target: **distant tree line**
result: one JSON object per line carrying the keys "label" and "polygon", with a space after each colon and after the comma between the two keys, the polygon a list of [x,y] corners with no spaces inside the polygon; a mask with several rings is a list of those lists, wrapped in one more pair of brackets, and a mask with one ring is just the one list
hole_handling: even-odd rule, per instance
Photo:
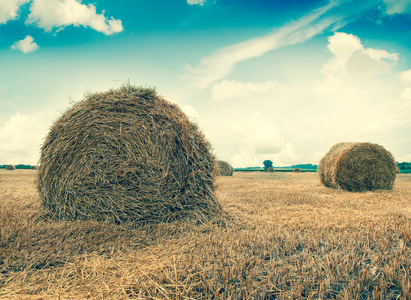
{"label": "distant tree line", "polygon": [[400,162],[402,163],[397,162],[397,165],[400,170],[411,170],[411,162]]}
{"label": "distant tree line", "polygon": [[[16,165],[14,165],[16,169],[31,169],[32,165],[18,164]],[[2,164],[4,165],[0,165],[0,169],[5,169],[7,166],[7,164]]]}
{"label": "distant tree line", "polygon": [[317,169],[318,166],[317,165],[309,164],[298,164],[294,165],[291,165],[291,168],[309,169]]}

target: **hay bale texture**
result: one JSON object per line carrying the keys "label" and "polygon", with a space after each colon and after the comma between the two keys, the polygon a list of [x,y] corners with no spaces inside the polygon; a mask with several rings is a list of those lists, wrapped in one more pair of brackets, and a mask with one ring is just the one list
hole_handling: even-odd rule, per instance
{"label": "hay bale texture", "polygon": [[267,172],[275,172],[274,168],[273,167],[269,167],[267,170]]}
{"label": "hay bale texture", "polygon": [[396,177],[396,163],[391,153],[381,146],[376,144],[368,143],[338,143],[332,147],[319,162],[318,169],[321,181],[326,187],[335,188],[340,188],[347,191],[358,192],[380,190],[391,190]]}
{"label": "hay bale texture", "polygon": [[218,168],[221,176],[232,176],[233,174],[233,168],[229,162],[219,160],[218,162],[217,160],[218,166]]}
{"label": "hay bale texture", "polygon": [[14,165],[10,164],[6,166],[6,170],[15,170],[16,169]]}
{"label": "hay bale texture", "polygon": [[180,219],[193,219],[202,221],[221,212],[221,207],[215,198],[213,183],[217,174],[215,158],[211,151],[211,146],[197,126],[188,119],[178,106],[167,101],[157,94],[155,89],[127,85],[118,89],[100,93],[88,94],[64,113],[52,126],[42,146],[38,174],[38,188],[45,215],[54,219],[112,221],[118,223],[123,222],[150,223],[167,222]]}

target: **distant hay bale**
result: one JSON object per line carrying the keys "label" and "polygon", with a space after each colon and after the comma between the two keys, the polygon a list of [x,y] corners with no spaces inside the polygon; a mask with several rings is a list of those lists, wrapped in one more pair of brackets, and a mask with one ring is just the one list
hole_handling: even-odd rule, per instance
{"label": "distant hay bale", "polygon": [[273,167],[269,167],[267,170],[267,172],[275,172],[274,168]]}
{"label": "distant hay bale", "polygon": [[211,151],[211,146],[197,126],[181,110],[178,106],[167,101],[156,93],[154,89],[126,85],[118,89],[101,93],[87,94],[83,100],[78,102],[60,116],[52,126],[41,149],[38,173],[38,186],[42,209],[47,217],[54,219],[111,221],[118,223],[131,221],[139,224],[148,223],[168,222],[181,219],[191,219],[202,222],[222,212],[222,208],[216,200],[214,190],[214,182],[216,174],[215,157]]}
{"label": "distant hay bale", "polygon": [[396,166],[396,173],[399,174],[400,172],[400,170],[398,166]]}
{"label": "distant hay bale", "polygon": [[340,143],[333,146],[321,160],[318,166],[318,170],[321,181],[326,187],[336,188],[340,188],[347,191],[358,192],[380,190],[392,190],[396,175],[396,163],[391,153],[381,146],[376,144],[368,143]]}
{"label": "distant hay bale", "polygon": [[219,160],[218,162],[217,160],[219,171],[221,176],[232,176],[233,174],[233,167],[228,162]]}
{"label": "distant hay bale", "polygon": [[31,166],[32,171],[33,170],[36,170],[37,168],[37,166]]}
{"label": "distant hay bale", "polygon": [[10,164],[6,166],[6,170],[15,170],[16,169],[14,165]]}
{"label": "distant hay bale", "polygon": [[300,173],[301,171],[301,169],[299,168],[295,168],[294,171],[296,173]]}

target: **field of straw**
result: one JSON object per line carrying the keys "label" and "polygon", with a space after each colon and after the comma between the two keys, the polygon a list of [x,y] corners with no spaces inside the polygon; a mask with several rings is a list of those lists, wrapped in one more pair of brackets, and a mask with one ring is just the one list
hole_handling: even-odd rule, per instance
{"label": "field of straw", "polygon": [[219,177],[217,181],[217,198],[228,216],[202,225],[180,222],[140,227],[87,221],[74,221],[53,222],[36,218],[38,196],[35,184],[36,170],[0,171],[0,299],[411,299],[411,175],[401,174],[397,176],[393,190],[359,193],[352,193],[323,187],[317,173],[247,173],[235,172],[232,177]]}

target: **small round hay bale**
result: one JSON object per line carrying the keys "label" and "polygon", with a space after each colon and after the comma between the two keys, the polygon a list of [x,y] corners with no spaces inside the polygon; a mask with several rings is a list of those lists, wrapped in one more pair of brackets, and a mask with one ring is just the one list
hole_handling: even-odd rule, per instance
{"label": "small round hay bale", "polygon": [[32,171],[33,170],[37,170],[37,166],[31,166]]}
{"label": "small round hay bale", "polygon": [[219,160],[218,162],[217,160],[218,166],[218,168],[221,176],[232,176],[233,174],[233,167],[228,162]]}
{"label": "small round hay bale", "polygon": [[16,169],[14,165],[10,164],[6,166],[6,170],[15,170]]}
{"label": "small round hay bale", "polygon": [[334,188],[340,188],[347,191],[358,192],[380,190],[391,190],[396,177],[396,163],[391,153],[381,146],[376,144],[368,143],[338,143],[332,147],[319,163],[318,170],[321,182],[327,187]]}
{"label": "small round hay bale", "polygon": [[299,168],[295,168],[294,171],[296,173],[300,173],[301,171],[301,169]]}
{"label": "small round hay bale", "polygon": [[269,167],[267,170],[267,172],[275,172],[274,168],[273,167]]}
{"label": "small round hay bale", "polygon": [[41,149],[38,173],[38,187],[43,213],[51,219],[110,221],[117,223],[132,222],[140,224],[149,223],[168,222],[176,220],[189,219],[202,222],[221,213],[222,209],[215,197],[214,182],[216,174],[215,157],[211,150],[211,145],[197,126],[181,110],[178,106],[169,102],[157,94],[155,89],[126,85],[118,89],[101,93],[87,94],[83,100],[78,102],[60,116],[52,126]]}

